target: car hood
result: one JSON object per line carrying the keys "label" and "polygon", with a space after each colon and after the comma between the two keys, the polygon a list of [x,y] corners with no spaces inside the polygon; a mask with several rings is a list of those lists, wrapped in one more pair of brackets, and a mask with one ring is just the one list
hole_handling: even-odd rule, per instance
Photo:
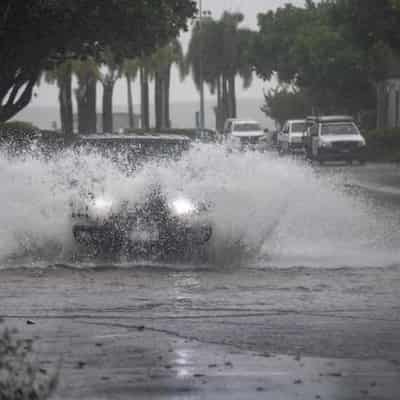
{"label": "car hood", "polygon": [[264,136],[264,132],[262,131],[250,131],[246,132],[233,132],[232,135],[234,137],[260,137]]}
{"label": "car hood", "polygon": [[363,142],[364,140],[364,138],[360,135],[324,135],[320,137],[322,138],[321,139],[328,142],[340,142],[344,141],[353,142]]}

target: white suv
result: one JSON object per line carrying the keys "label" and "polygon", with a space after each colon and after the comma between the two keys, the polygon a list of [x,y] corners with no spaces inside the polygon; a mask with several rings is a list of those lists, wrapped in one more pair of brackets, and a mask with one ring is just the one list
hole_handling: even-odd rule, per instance
{"label": "white suv", "polygon": [[288,120],[281,131],[278,135],[278,151],[281,153],[295,153],[304,151],[303,138],[305,130],[306,132],[307,125],[306,120],[300,119],[298,120]]}

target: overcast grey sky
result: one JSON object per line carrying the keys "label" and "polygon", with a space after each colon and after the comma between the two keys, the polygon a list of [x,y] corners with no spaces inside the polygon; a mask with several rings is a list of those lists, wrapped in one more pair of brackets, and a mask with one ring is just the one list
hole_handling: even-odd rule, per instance
{"label": "overcast grey sky", "polygon": [[[240,11],[246,16],[242,26],[257,28],[257,14],[282,6],[287,3],[291,3],[300,6],[304,5],[305,0],[207,0],[203,0],[203,9],[211,11],[214,18],[219,18],[224,10],[233,11]],[[193,101],[198,99],[198,94],[190,77],[186,78],[185,82],[180,81],[178,74],[174,71],[172,78],[171,102]],[[57,104],[57,98],[58,92],[56,86],[50,86],[42,83],[36,91],[36,96],[32,102],[32,106],[53,106]],[[237,82],[238,97],[262,98],[263,94],[263,88],[269,85],[258,79],[255,79],[250,89],[243,91],[240,81]],[[115,87],[114,102],[115,106],[126,104],[126,89],[124,80],[120,80]],[[185,47],[191,35],[187,33],[180,36]],[[140,92],[138,84],[136,83],[134,89],[134,93],[137,100]],[[207,92],[206,97],[210,99],[213,97]],[[99,93],[99,107],[100,105],[101,93]],[[101,88],[99,84],[99,92]]]}

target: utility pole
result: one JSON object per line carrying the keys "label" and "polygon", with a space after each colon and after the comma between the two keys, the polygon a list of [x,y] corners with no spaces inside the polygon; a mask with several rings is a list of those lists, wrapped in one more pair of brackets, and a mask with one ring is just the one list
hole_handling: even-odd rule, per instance
{"label": "utility pole", "polygon": [[200,42],[200,63],[199,67],[200,89],[200,111],[199,122],[200,128],[202,131],[205,127],[205,118],[204,95],[204,88],[203,65],[203,48],[202,33],[203,21],[202,19],[203,17],[202,0],[199,0],[199,20]]}

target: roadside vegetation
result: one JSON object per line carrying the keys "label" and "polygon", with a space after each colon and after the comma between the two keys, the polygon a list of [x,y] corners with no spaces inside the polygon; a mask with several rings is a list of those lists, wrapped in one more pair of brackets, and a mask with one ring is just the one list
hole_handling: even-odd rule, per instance
{"label": "roadside vegetation", "polygon": [[33,347],[32,341],[19,338],[18,333],[6,329],[0,337],[0,400],[43,400],[48,399],[55,389],[57,385],[58,378],[57,373],[53,375],[38,365]]}
{"label": "roadside vegetation", "polygon": [[369,159],[378,160],[399,159],[400,143],[396,135],[400,133],[400,114],[390,116],[391,109],[400,107],[392,98],[392,106],[389,97],[392,85],[399,80],[400,60],[400,6],[397,0],[339,0],[318,2],[307,0],[304,7],[296,7],[290,4],[258,16],[259,31],[256,36],[251,61],[257,74],[264,79],[275,78],[278,82],[278,88],[265,93],[265,103],[262,110],[280,126],[284,120],[314,115],[345,114],[352,115],[361,127],[367,139]]}
{"label": "roadside vegetation", "polygon": [[[189,0],[116,1],[112,9],[98,0],[65,2],[56,1],[18,0],[2,2],[0,6],[0,58],[5,61],[0,67],[0,122],[6,122],[28,105],[42,79],[58,86],[61,130],[65,136],[74,135],[73,115],[77,114],[77,129],[80,134],[98,132],[96,106],[99,84],[102,84],[102,131],[113,132],[113,95],[116,82],[123,77],[126,81],[130,127],[136,129],[134,103],[140,103],[141,128],[150,129],[150,103],[154,102],[155,128],[171,129],[170,102],[171,68],[176,65],[183,79],[190,75],[199,91],[201,77],[215,98],[216,129],[221,130],[225,120],[237,116],[237,77],[241,78],[244,88],[251,86],[255,74],[264,79],[277,82],[276,87],[266,92],[262,110],[280,126],[288,119],[299,118],[309,115],[336,114],[350,114],[355,118],[372,143],[370,152],[397,146],[392,129],[400,126],[400,109],[396,116],[389,118],[394,102],[388,98],[392,82],[400,82],[400,4],[398,0],[305,0],[303,7],[290,4],[258,15],[257,30],[246,28],[245,16],[239,12],[225,12],[216,18],[206,11],[200,23],[196,2]],[[191,27],[191,38],[186,55],[179,40],[179,33]],[[137,79],[140,84],[140,94],[133,93],[132,84]],[[150,81],[154,81],[154,94],[149,93]],[[385,149],[379,154],[388,154]]]}
{"label": "roadside vegetation", "polygon": [[[60,89],[59,99],[63,132],[67,135],[72,135],[72,79],[74,68],[79,68],[81,60],[92,64],[93,68],[85,68],[76,93],[79,106],[78,114],[85,114],[85,123],[93,120],[93,106],[96,96],[95,85],[97,77],[101,78],[105,89],[104,97],[105,123],[109,123],[109,112],[116,77],[120,75],[124,60],[151,55],[157,49],[165,46],[178,35],[181,30],[187,29],[187,20],[195,14],[195,3],[189,0],[115,0],[111,8],[108,2],[96,0],[90,0],[83,2],[79,0],[61,1],[16,0],[0,2],[0,58],[2,62],[0,66],[0,123],[9,120],[30,103],[35,87],[44,71],[57,70],[53,77]],[[98,76],[97,65],[103,75]]]}
{"label": "roadside vegetation", "polygon": [[377,129],[364,131],[363,134],[366,140],[367,144],[367,160],[372,161],[400,162],[400,128],[393,128],[389,129]]}

